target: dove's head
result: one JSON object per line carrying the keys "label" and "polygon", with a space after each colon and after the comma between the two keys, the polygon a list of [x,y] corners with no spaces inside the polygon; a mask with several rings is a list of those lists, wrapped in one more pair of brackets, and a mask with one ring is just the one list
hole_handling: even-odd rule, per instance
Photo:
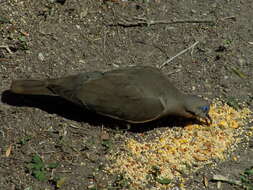
{"label": "dove's head", "polygon": [[185,98],[185,110],[190,117],[201,118],[206,119],[204,120],[208,123],[212,123],[212,120],[210,116],[209,117],[210,104],[205,100],[197,96],[189,95],[188,94]]}

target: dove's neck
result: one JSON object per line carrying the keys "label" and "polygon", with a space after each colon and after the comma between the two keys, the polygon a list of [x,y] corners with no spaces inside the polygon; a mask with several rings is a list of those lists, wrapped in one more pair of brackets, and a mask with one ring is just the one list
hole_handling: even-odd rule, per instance
{"label": "dove's neck", "polygon": [[174,97],[174,95],[170,97],[164,98],[163,101],[162,101],[166,111],[165,110],[165,115],[170,115],[183,116],[185,117],[187,113],[185,111],[185,105],[184,107],[185,101],[185,95],[180,93],[177,93]]}

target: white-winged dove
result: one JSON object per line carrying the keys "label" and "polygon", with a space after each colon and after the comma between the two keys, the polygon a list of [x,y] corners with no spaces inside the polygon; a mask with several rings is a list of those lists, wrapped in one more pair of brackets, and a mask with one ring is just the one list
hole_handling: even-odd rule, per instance
{"label": "white-winged dove", "polygon": [[166,76],[161,73],[158,69],[152,67],[140,66],[136,66],[105,72],[87,72],[56,79],[40,80],[22,80],[12,81],[11,90],[13,93],[39,95],[57,95],[62,97],[89,110],[93,110],[97,113],[117,119],[127,121],[131,123],[143,123],[155,120],[166,116],[173,115],[185,117],[199,117],[211,122],[211,118],[208,114],[210,106],[207,101],[197,96],[183,94],[177,89],[173,85]]}

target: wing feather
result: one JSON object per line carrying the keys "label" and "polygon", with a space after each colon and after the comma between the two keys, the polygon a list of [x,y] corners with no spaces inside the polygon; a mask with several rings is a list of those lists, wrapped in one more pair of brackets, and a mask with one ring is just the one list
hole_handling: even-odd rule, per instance
{"label": "wing feather", "polygon": [[145,88],[138,83],[134,83],[135,79],[130,77],[131,75],[123,73],[111,73],[99,79],[91,81],[87,83],[78,91],[77,96],[85,106],[89,109],[101,114],[109,116],[113,118],[124,120],[131,122],[137,123],[150,121],[156,119],[162,115],[164,111],[164,107],[159,97],[155,97],[146,93],[145,92]]}

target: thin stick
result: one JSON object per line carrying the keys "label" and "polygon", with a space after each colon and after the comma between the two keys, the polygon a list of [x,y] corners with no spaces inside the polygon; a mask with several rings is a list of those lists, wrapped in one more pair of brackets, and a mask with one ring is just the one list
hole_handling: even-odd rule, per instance
{"label": "thin stick", "polygon": [[109,25],[107,26],[116,26],[129,27],[133,27],[149,25],[162,24],[171,24],[188,23],[214,23],[214,21],[212,20],[178,20],[174,21],[162,20],[153,21],[155,20],[149,20],[141,19],[145,21],[134,21],[136,22],[122,21],[114,24],[114,23],[107,24]]}
{"label": "thin stick", "polygon": [[69,126],[70,127],[75,129],[79,129],[81,128],[75,125],[70,123]]}
{"label": "thin stick", "polygon": [[181,69],[178,69],[169,73],[167,73],[168,76],[176,73],[181,72]]}
{"label": "thin stick", "polygon": [[0,48],[3,48],[7,50],[8,52],[8,53],[12,54],[14,53],[10,50],[9,46],[5,45],[1,45],[3,46],[0,46]]}
{"label": "thin stick", "polygon": [[236,19],[236,17],[234,16],[228,16],[230,17],[225,17],[220,19],[223,20],[223,21],[229,19],[231,19],[235,21]]}
{"label": "thin stick", "polygon": [[189,50],[195,47],[199,42],[200,41],[196,41],[194,44],[180,52],[166,61],[160,66],[159,67],[160,69],[169,63],[177,57],[183,54]]}
{"label": "thin stick", "polygon": [[217,181],[224,182],[237,185],[242,186],[242,182],[238,180],[233,180],[221,175],[214,175],[212,179],[212,180]]}

